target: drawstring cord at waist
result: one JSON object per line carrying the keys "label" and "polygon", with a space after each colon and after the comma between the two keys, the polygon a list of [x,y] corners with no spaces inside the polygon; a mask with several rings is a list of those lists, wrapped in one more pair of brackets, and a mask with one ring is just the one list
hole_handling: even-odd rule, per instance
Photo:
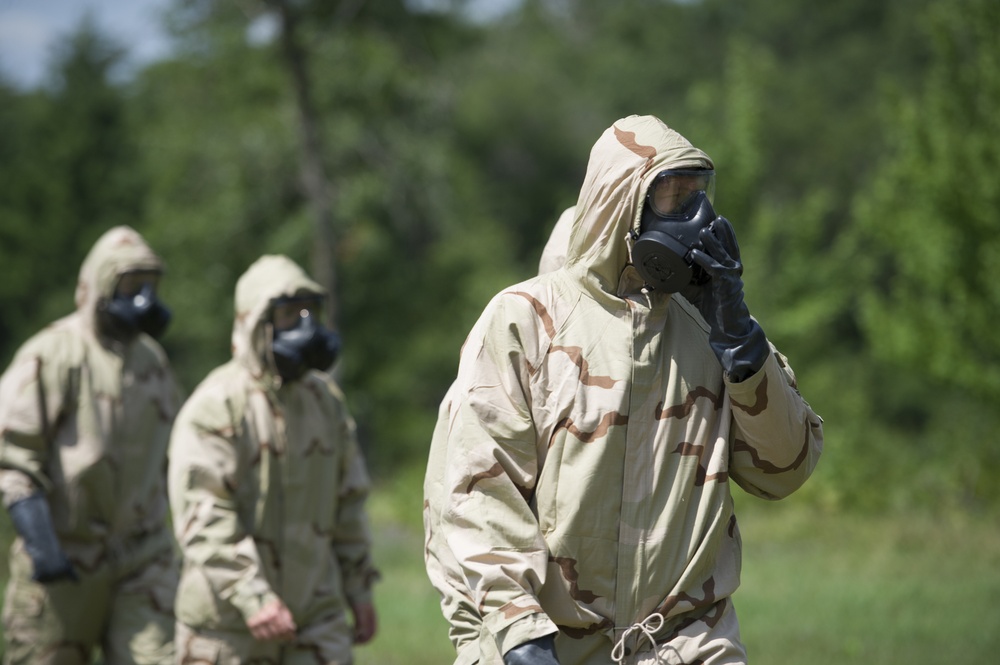
{"label": "drawstring cord at waist", "polygon": [[658,653],[657,644],[655,640],[655,635],[663,626],[665,622],[664,616],[658,612],[652,614],[643,620],[628,627],[623,633],[613,648],[611,656],[614,661],[620,665],[628,654],[626,652],[625,642],[635,633],[640,632],[648,639],[651,644],[655,661],[658,665],[662,663]]}

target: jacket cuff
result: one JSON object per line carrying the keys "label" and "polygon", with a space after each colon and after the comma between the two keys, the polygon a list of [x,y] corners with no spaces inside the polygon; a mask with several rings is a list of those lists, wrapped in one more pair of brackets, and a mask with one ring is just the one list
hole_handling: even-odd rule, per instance
{"label": "jacket cuff", "polygon": [[541,609],[535,600],[531,599],[530,606],[519,605],[511,602],[484,617],[483,624],[484,629],[492,636],[496,643],[498,651],[502,655],[511,649],[534,639],[557,633],[558,629],[554,623]]}
{"label": "jacket cuff", "polygon": [[456,659],[452,665],[475,665],[481,661],[481,650],[478,640],[471,640],[456,649]]}
{"label": "jacket cuff", "polygon": [[343,580],[344,595],[352,605],[367,602],[372,602],[373,596],[373,586],[375,582],[382,578],[379,571],[371,565],[367,565],[364,570],[347,579]]}
{"label": "jacket cuff", "polygon": [[360,590],[352,593],[346,594],[346,598],[351,606],[362,604],[373,604],[373,592],[369,589],[365,590]]}
{"label": "jacket cuff", "polygon": [[29,474],[19,470],[3,468],[0,472],[0,498],[5,508],[9,509],[11,505],[29,497],[40,491],[39,485],[34,482]]}
{"label": "jacket cuff", "polygon": [[241,614],[246,623],[259,612],[263,607],[276,600],[280,600],[277,594],[263,584],[252,584],[254,588],[244,591],[238,592],[232,596],[231,602]]}
{"label": "jacket cuff", "polygon": [[725,383],[730,396],[738,402],[743,403],[754,401],[755,393],[766,375],[771,372],[777,371],[781,371],[773,352],[773,350],[767,357],[761,369],[738,382],[731,381],[727,375],[725,378]]}

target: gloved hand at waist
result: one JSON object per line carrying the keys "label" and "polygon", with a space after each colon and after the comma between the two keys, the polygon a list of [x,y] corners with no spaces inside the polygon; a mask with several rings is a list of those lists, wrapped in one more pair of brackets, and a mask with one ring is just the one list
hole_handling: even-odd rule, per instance
{"label": "gloved hand at waist", "polygon": [[78,580],[77,576],[56,535],[48,502],[43,494],[35,494],[10,505],[8,509],[14,528],[23,540],[26,552],[32,560],[34,569],[32,579],[43,584],[65,579]]}
{"label": "gloved hand at waist", "polygon": [[503,657],[504,665],[559,665],[554,648],[554,635],[548,635],[519,645],[509,650]]}

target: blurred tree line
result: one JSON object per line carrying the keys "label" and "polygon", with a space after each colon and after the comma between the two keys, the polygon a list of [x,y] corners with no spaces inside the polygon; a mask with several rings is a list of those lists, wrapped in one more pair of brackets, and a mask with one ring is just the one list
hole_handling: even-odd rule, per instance
{"label": "blurred tree line", "polygon": [[286,253],[332,287],[337,297],[330,315],[346,341],[338,369],[376,476],[421,473],[439,400],[453,377],[462,340],[488,299],[499,289],[535,274],[541,248],[560,211],[575,202],[592,143],[617,117],[655,113],[714,157],[718,174],[717,209],[736,224],[746,264],[747,300],[770,337],[791,360],[805,395],[827,422],[827,451],[808,496],[827,506],[873,509],[913,506],[1000,509],[1000,449],[993,440],[1000,429],[1000,336],[993,333],[1000,289],[986,268],[1000,262],[1000,41],[1000,3],[990,0],[848,0],[821,4],[779,0],[523,0],[497,19],[477,20],[461,0],[174,0],[164,19],[176,41],[172,56],[122,78],[123,50],[86,22],[62,43],[44,87],[25,91],[0,80],[0,359],[5,367],[18,345],[44,324],[70,311],[79,264],[95,239],[113,224],[129,224],[141,232],[169,264],[161,293],[176,317],[163,342],[187,391],[228,356],[235,280],[259,254]]}

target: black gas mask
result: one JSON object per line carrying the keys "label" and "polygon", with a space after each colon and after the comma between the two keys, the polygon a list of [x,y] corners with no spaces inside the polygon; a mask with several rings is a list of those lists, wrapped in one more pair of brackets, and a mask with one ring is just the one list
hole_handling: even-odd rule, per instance
{"label": "black gas mask", "polygon": [[275,302],[272,318],[279,308],[293,307],[297,309],[296,322],[289,327],[281,327],[271,319],[275,326],[272,347],[272,351],[278,373],[286,381],[293,381],[299,378],[310,369],[327,370],[337,358],[341,344],[340,336],[336,332],[326,329],[318,319],[318,299],[283,299]]}
{"label": "black gas mask", "polygon": [[[138,273],[127,273],[120,278],[119,286],[111,299],[103,302],[98,308],[102,327],[110,336],[123,341],[131,341],[140,331],[158,339],[165,331],[171,320],[171,312],[156,296],[156,284],[160,275],[154,273],[152,277]],[[133,288],[123,288],[126,282],[138,281]]]}
{"label": "black gas mask", "polygon": [[647,285],[658,291],[675,294],[690,284],[700,284],[707,281],[707,275],[690,260],[691,249],[703,249],[699,237],[700,231],[708,226],[717,216],[712,206],[711,198],[714,193],[714,171],[697,169],[667,170],[658,175],[651,186],[644,202],[640,223],[640,233],[632,248],[633,264]]}

